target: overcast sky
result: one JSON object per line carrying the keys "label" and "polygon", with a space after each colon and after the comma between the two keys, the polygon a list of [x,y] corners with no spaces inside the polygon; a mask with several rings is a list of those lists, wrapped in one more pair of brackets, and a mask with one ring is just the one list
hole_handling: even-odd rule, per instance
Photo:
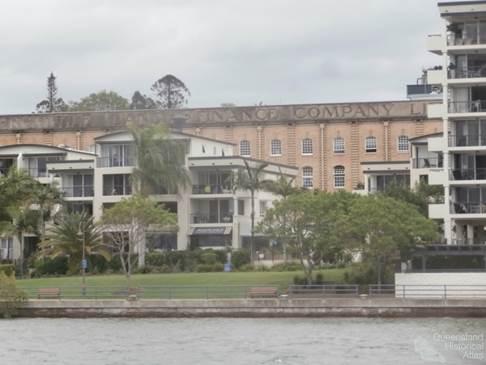
{"label": "overcast sky", "polygon": [[415,82],[422,68],[440,63],[439,58],[426,52],[425,43],[426,35],[440,30],[440,20],[435,0],[139,0],[41,0],[2,1],[0,20],[0,114],[30,113],[46,93],[46,79],[51,70],[57,77],[59,95],[67,101],[76,100],[92,92],[104,89],[113,90],[128,98],[137,90],[150,95],[150,84],[169,72],[184,81],[191,91],[190,107],[218,106],[222,103],[234,103],[238,105],[303,103],[390,100],[405,99],[405,84]]}

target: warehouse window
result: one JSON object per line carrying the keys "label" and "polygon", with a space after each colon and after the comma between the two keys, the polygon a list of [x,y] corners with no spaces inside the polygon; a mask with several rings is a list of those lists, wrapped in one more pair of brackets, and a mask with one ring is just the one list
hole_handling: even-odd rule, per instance
{"label": "warehouse window", "polygon": [[334,169],[334,187],[337,188],[344,188],[345,186],[345,170],[344,166],[335,166]]}
{"label": "warehouse window", "polygon": [[276,156],[278,156],[282,154],[282,149],[281,140],[277,139],[273,139],[271,142],[271,155]]}
{"label": "warehouse window", "polygon": [[305,155],[312,155],[313,153],[313,148],[312,139],[308,138],[304,138],[302,141],[302,154]]}
{"label": "warehouse window", "polygon": [[372,136],[368,136],[370,137],[366,137],[365,142],[365,151],[368,152],[376,152],[377,150],[377,144],[376,137]]}
{"label": "warehouse window", "polygon": [[241,140],[240,143],[240,155],[243,156],[251,156],[251,149],[250,142],[247,140]]}
{"label": "warehouse window", "polygon": [[303,167],[302,171],[303,187],[306,188],[313,188],[313,168],[311,167]]}
{"label": "warehouse window", "polygon": [[337,153],[344,153],[345,151],[344,139],[341,137],[336,137],[334,140],[334,152]]}
{"label": "warehouse window", "polygon": [[409,148],[409,141],[408,136],[402,135],[398,137],[398,151],[401,152],[408,152]]}

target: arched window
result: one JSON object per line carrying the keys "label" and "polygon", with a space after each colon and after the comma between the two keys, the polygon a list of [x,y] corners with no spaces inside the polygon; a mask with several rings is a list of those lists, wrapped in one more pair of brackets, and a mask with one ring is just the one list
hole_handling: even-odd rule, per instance
{"label": "arched window", "polygon": [[273,139],[271,142],[271,155],[276,156],[277,154],[277,156],[282,154],[282,149],[281,140],[277,139]]}
{"label": "arched window", "polygon": [[247,140],[241,140],[240,143],[240,155],[243,156],[251,156],[251,149],[250,142]]}
{"label": "arched window", "polygon": [[344,188],[345,186],[345,170],[344,166],[335,166],[334,169],[334,187],[337,188]]}
{"label": "arched window", "polygon": [[409,141],[408,136],[404,135],[400,135],[398,138],[398,142],[397,144],[399,153],[400,152],[408,152],[409,148]]}
{"label": "arched window", "polygon": [[305,155],[312,155],[313,153],[313,148],[312,139],[308,138],[304,138],[302,141],[302,154]]}
{"label": "arched window", "polygon": [[302,186],[305,188],[312,188],[313,186],[313,168],[311,167],[303,167],[302,172],[302,176],[303,182]]}
{"label": "arched window", "polygon": [[344,139],[341,137],[336,137],[334,140],[334,153],[344,153],[345,151]]}
{"label": "arched window", "polygon": [[365,151],[368,152],[376,152],[377,150],[377,144],[376,137],[372,136],[368,136],[370,137],[366,137],[365,142]]}

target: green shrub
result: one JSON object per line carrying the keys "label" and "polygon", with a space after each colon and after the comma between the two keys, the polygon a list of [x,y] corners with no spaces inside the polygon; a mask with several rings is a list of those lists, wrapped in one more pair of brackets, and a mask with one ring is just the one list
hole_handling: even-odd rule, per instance
{"label": "green shrub", "polygon": [[158,252],[151,252],[146,255],[145,262],[147,266],[160,267],[166,265],[166,256],[164,253]]}
{"label": "green shrub", "polygon": [[302,265],[298,263],[282,263],[274,265],[271,267],[271,271],[283,272],[290,271],[301,271],[302,269]]}
{"label": "green shrub", "polygon": [[26,300],[26,295],[21,290],[17,289],[14,275],[7,275],[3,272],[0,271],[0,316],[5,318],[9,318],[15,315],[19,306],[20,306],[22,302]]}
{"label": "green shrub", "polygon": [[245,265],[251,264],[250,263],[250,256],[249,252],[241,250],[237,250],[232,252],[231,259],[232,265],[234,269],[242,271],[241,268]]}
{"label": "green shrub", "polygon": [[[349,270],[344,273],[344,281],[349,284],[356,284],[363,285],[376,284],[378,280],[376,266],[368,262],[363,262],[352,265]],[[394,279],[394,270],[393,265],[389,265],[389,266],[383,269],[382,276],[382,283],[393,283]]]}
{"label": "green shrub", "polygon": [[[324,281],[324,277],[323,273],[319,272],[318,272],[313,276],[312,285],[321,285],[330,284],[332,283],[327,283]],[[306,285],[308,284],[304,275],[295,275],[293,279],[294,286],[295,285]]]}
{"label": "green shrub", "polygon": [[216,263],[212,264],[198,264],[196,267],[196,272],[220,272],[224,271],[224,264],[219,263]]}
{"label": "green shrub", "polygon": [[15,272],[15,268],[13,264],[0,264],[0,272],[3,272],[5,275],[10,276],[14,274]]}
{"label": "green shrub", "polygon": [[67,257],[58,257],[56,258],[44,258],[40,259],[35,262],[35,270],[32,276],[39,277],[43,276],[62,275],[66,275],[68,268],[68,261]]}

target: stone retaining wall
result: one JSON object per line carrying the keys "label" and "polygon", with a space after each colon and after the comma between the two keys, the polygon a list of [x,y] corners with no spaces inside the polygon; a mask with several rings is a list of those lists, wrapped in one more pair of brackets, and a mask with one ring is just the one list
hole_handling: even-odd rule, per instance
{"label": "stone retaining wall", "polygon": [[66,300],[29,300],[19,311],[19,316],[24,317],[70,317],[75,318],[98,317],[230,317],[238,318],[267,317],[446,317],[486,317],[486,300],[407,300],[392,298],[330,298],[328,299],[246,299],[224,300]]}

